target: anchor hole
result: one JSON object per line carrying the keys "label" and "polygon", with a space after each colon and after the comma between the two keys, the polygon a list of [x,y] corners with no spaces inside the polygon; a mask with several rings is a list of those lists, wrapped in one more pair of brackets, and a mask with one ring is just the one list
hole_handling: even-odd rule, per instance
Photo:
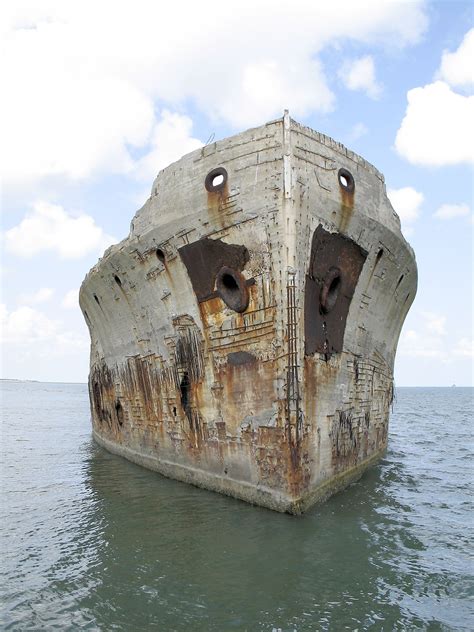
{"label": "anchor hole", "polygon": [[341,284],[341,277],[339,269],[331,269],[328,274],[321,291],[320,300],[320,304],[321,312],[325,314],[329,313],[333,308],[337,301]]}
{"label": "anchor hole", "polygon": [[237,282],[234,276],[228,273],[227,273],[222,276],[222,282],[225,288],[230,291],[235,292],[235,291],[239,291],[239,287]]}

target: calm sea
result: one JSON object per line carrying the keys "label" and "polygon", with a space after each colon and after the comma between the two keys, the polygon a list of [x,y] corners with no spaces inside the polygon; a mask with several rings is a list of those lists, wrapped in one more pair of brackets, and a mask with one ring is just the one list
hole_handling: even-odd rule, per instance
{"label": "calm sea", "polygon": [[107,453],[91,441],[87,390],[86,385],[2,382],[3,429],[1,556],[2,630],[125,630],[202,631],[411,630],[473,630],[474,626],[472,543],[473,528],[472,497],[473,454],[472,435],[473,390],[463,388],[397,389],[386,459],[350,488],[300,518],[279,514],[166,479]]}

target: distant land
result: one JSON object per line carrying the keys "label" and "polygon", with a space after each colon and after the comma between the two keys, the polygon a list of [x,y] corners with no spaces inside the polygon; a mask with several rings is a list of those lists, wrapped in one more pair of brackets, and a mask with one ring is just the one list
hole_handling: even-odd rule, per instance
{"label": "distant land", "polygon": [[5,382],[32,383],[36,383],[59,384],[87,384],[87,381],[81,382],[76,382],[48,381],[34,380],[28,379],[6,378],[0,378],[0,382]]}
{"label": "distant land", "polygon": [[[34,383],[57,384],[80,384],[87,385],[87,381],[79,382],[60,381],[58,380],[53,381],[39,380],[24,379],[12,378],[0,378],[0,382],[28,383]],[[417,386],[395,385],[395,388],[474,388],[474,385],[467,385],[445,384],[447,385],[435,386],[431,386],[427,385]]]}
{"label": "distant land", "polygon": [[39,380],[26,380],[11,378],[0,378],[0,381],[7,382],[39,382]]}

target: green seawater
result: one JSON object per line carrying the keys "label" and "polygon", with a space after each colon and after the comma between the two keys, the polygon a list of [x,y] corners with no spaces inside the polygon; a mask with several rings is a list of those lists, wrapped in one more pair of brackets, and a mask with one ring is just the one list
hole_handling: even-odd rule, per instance
{"label": "green seawater", "polygon": [[92,441],[86,385],[2,382],[2,390],[1,619],[2,630],[111,630],[208,631],[417,630],[473,630],[474,624],[472,547],[473,523],[473,451],[472,438],[473,390],[465,388],[397,389],[386,458],[353,486],[301,517],[279,514],[164,478],[106,452]]}

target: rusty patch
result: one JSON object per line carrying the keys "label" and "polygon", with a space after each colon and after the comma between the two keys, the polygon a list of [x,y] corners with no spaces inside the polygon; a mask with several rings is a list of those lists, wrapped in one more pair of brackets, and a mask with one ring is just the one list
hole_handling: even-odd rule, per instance
{"label": "rusty patch", "polygon": [[337,233],[329,233],[319,224],[313,235],[309,268],[306,276],[304,317],[305,333],[305,354],[324,353],[327,357],[342,350],[346,321],[350,305],[367,253],[352,240]]}
{"label": "rusty patch", "polygon": [[357,461],[358,451],[359,446],[358,429],[357,425],[353,419],[352,409],[348,411],[339,411],[333,419],[330,435],[332,440],[332,458],[337,470],[340,465],[346,466]]}
{"label": "rusty patch", "polygon": [[124,411],[121,400],[117,395],[114,380],[114,374],[104,361],[92,367],[89,379],[89,392],[94,423],[100,428],[101,433],[105,434],[114,439],[120,441],[121,432],[124,421]]}
{"label": "rusty patch", "polygon": [[204,364],[202,348],[199,333],[196,326],[189,326],[180,331],[176,345],[174,363],[177,372],[176,377],[177,381],[181,381],[182,376],[186,371],[191,382],[200,382],[204,373]]}
{"label": "rusty patch", "polygon": [[226,428],[226,423],[222,421],[217,421],[216,424],[218,439],[220,441],[225,441],[227,437]]}
{"label": "rusty patch", "polygon": [[113,389],[113,381],[111,372],[105,363],[93,367],[91,371],[89,382],[89,388],[91,403],[96,418],[101,424],[105,421],[110,424],[112,417],[109,402],[110,398],[109,394]]}
{"label": "rusty patch", "polygon": [[174,355],[174,367],[175,383],[177,388],[182,409],[189,423],[190,430],[197,435],[200,435],[201,421],[199,411],[196,401],[196,389],[198,384],[202,381],[204,374],[204,363],[202,343],[199,331],[195,324],[188,325],[180,325]]}
{"label": "rusty patch", "polygon": [[186,245],[178,250],[182,260],[187,269],[193,288],[199,302],[203,302],[215,296],[214,286],[218,272],[225,266],[241,272],[249,260],[249,253],[246,247],[242,245],[227,244],[219,239],[204,238]]}
{"label": "rusty patch", "polygon": [[227,359],[229,365],[238,366],[249,364],[254,364],[258,359],[252,354],[245,351],[241,351],[239,352],[233,352],[228,354]]}

